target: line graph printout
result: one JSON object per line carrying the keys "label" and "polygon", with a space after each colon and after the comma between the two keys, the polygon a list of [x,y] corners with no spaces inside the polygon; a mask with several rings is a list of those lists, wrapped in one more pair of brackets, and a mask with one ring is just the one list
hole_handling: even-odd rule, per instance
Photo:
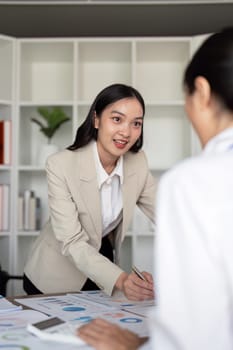
{"label": "line graph printout", "polygon": [[136,333],[140,336],[147,336],[148,334],[147,320],[145,317],[128,312],[120,309],[118,302],[114,308],[113,307],[99,303],[90,299],[79,299],[73,295],[64,295],[62,296],[38,297],[18,299],[16,301],[34,309],[45,312],[51,316],[56,316],[66,321],[69,321],[73,326],[78,327],[97,318],[102,318],[110,322],[114,323],[123,328],[126,328]]}
{"label": "line graph printout", "polygon": [[127,311],[128,310],[139,307],[153,307],[155,304],[155,300],[135,301],[131,301],[126,298],[123,294],[123,293],[118,292],[113,295],[114,296],[109,296],[105,293],[102,291],[96,290],[94,291],[83,291],[79,293],[70,294],[68,294],[73,296],[78,300],[87,300],[93,303],[100,304],[107,307],[115,309],[119,309],[127,308]]}
{"label": "line graph printout", "polygon": [[82,317],[78,318],[77,319],[72,321],[73,325],[78,327],[82,325],[91,321],[96,318],[100,318],[115,324],[121,327],[129,330],[135,333],[141,337],[149,336],[149,331],[147,322],[147,318],[144,317],[139,315],[133,314],[129,312],[122,310],[112,310],[106,311],[106,310],[101,313],[97,313],[88,315],[86,317]]}
{"label": "line graph printout", "polygon": [[71,295],[64,295],[62,296],[54,296],[46,297],[14,299],[19,303],[36,310],[46,313],[47,315],[60,317],[62,319],[66,321],[71,321],[76,318],[83,317],[97,313],[100,314],[107,308],[100,304],[101,305],[91,303],[87,300],[79,300]]}

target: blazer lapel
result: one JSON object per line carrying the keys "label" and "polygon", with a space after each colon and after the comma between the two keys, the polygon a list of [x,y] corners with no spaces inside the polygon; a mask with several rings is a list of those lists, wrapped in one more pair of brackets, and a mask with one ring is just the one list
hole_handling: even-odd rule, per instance
{"label": "blazer lapel", "polygon": [[[80,149],[80,160],[79,164],[80,170],[80,192],[86,207],[87,211],[90,216],[98,237],[102,237],[102,215],[100,197],[97,180],[97,176],[96,171],[93,151],[92,147],[93,143],[92,142],[82,149]],[[124,178],[122,187],[123,205],[123,219],[122,232],[126,232],[132,218],[136,202],[137,184],[137,170],[133,161],[131,161],[132,157],[128,157],[127,154],[124,157],[123,169],[124,173]]]}
{"label": "blazer lapel", "polygon": [[93,143],[89,143],[80,153],[80,192],[84,203],[85,203],[87,211],[89,214],[96,231],[97,235],[101,237],[102,235],[102,217],[100,197],[97,180],[96,170],[92,146]]}
{"label": "blazer lapel", "polygon": [[[133,214],[135,207],[136,202],[137,182],[136,170],[131,162],[128,158],[127,155],[124,159],[124,177],[122,189],[123,199],[123,221],[122,232],[126,232],[130,223],[131,219],[132,221]],[[125,238],[122,235],[121,239]]]}

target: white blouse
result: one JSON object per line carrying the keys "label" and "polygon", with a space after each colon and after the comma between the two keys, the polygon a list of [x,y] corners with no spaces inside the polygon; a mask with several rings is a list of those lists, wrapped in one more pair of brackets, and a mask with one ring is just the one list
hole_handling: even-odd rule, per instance
{"label": "white blouse", "polygon": [[94,154],[97,173],[97,179],[100,192],[102,213],[102,236],[104,236],[111,232],[118,225],[122,218],[123,213],[122,210],[123,205],[122,202],[122,196],[121,185],[123,182],[123,157],[120,157],[118,161],[116,166],[110,175],[106,172],[101,163],[98,154],[96,142],[94,142]]}

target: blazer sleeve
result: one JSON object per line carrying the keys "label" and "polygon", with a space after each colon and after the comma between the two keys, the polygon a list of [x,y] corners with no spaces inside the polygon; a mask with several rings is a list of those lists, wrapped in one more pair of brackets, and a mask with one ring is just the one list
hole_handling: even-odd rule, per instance
{"label": "blazer sleeve", "polygon": [[141,156],[144,158],[143,161],[143,165],[144,169],[143,178],[141,181],[142,185],[141,190],[138,196],[137,203],[138,206],[147,217],[154,223],[155,223],[155,198],[156,194],[157,184],[156,180],[151,173],[149,169],[147,159],[144,152],[141,152]]}
{"label": "blazer sleeve", "polygon": [[119,267],[100,254],[98,252],[100,246],[101,238],[98,239],[96,233],[85,231],[79,219],[79,205],[74,201],[65,177],[63,170],[66,164],[62,164],[62,160],[53,156],[48,159],[46,166],[48,185],[49,206],[51,222],[56,239],[58,240],[60,244],[61,254],[67,256],[77,268],[81,272],[92,280],[103,290],[108,294],[111,295],[115,283],[122,271]]}

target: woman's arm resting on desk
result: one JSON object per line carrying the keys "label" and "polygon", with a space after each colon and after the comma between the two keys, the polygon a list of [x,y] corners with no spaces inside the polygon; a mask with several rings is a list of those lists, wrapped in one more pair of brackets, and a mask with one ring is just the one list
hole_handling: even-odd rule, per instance
{"label": "woman's arm resting on desk", "polygon": [[153,299],[154,297],[154,291],[153,278],[151,274],[146,272],[142,273],[146,280],[146,281],[143,280],[138,277],[134,272],[129,274],[123,272],[119,277],[116,282],[115,287],[123,292],[128,299],[133,300],[142,300]]}
{"label": "woman's arm resting on desk", "polygon": [[147,341],[147,338],[141,338],[137,335],[129,330],[123,329],[118,326],[101,319],[96,319],[89,323],[90,324],[85,325],[78,329],[78,336],[87,343],[93,347],[98,350],[134,350],[138,349],[141,345]]}

